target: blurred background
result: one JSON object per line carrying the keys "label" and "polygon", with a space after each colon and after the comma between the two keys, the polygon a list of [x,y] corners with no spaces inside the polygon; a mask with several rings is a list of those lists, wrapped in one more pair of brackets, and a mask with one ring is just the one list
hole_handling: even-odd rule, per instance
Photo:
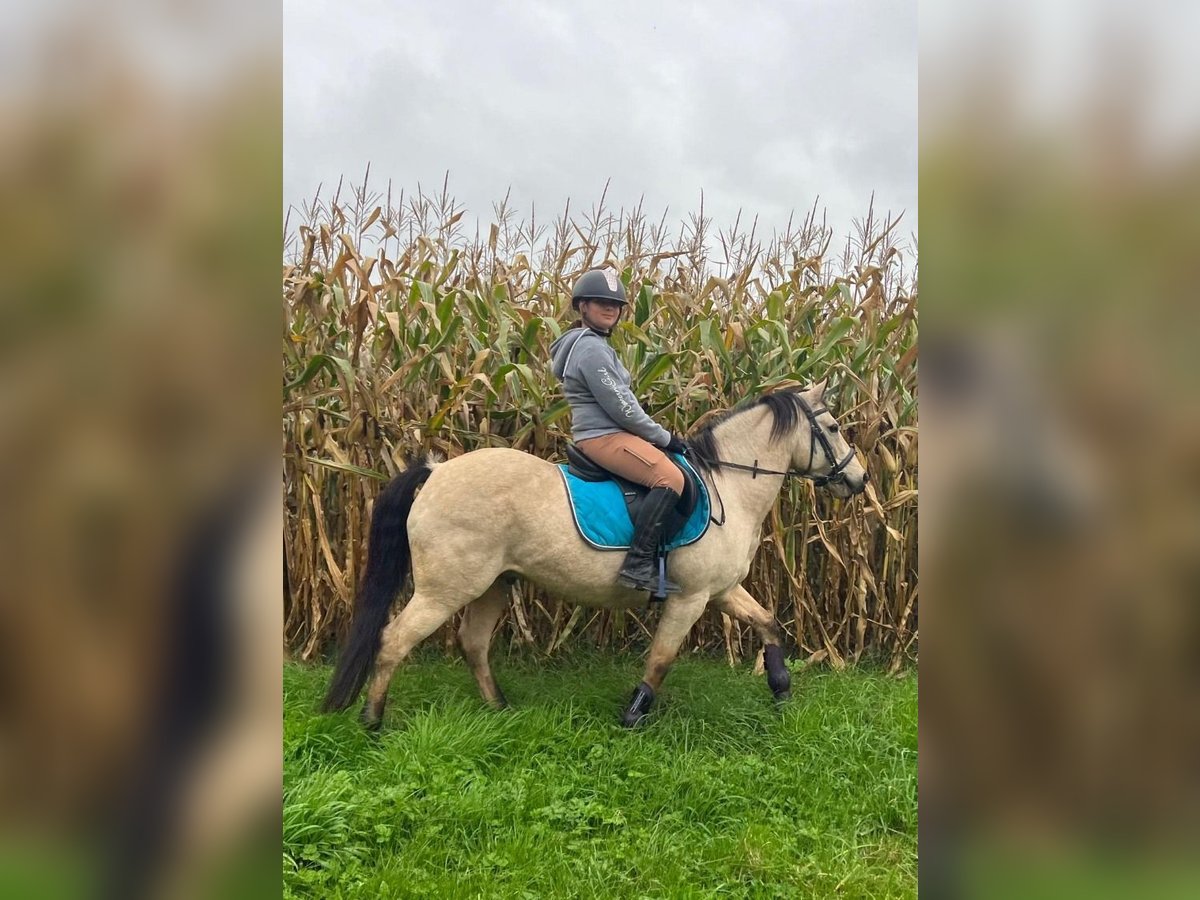
{"label": "blurred background", "polygon": [[966,4],[927,2],[921,4],[921,196],[925,316],[919,379],[923,399],[920,555],[924,608],[920,730],[921,888],[932,896],[1195,896],[1200,882],[1194,851],[1200,817],[1200,628],[1200,406],[1195,401],[1200,229],[1200,107],[1194,97],[1200,66],[1192,47],[1200,8],[1183,2],[1011,4],[987,12]]}
{"label": "blurred background", "polygon": [[279,8],[268,4],[107,2],[57,2],[10,9],[0,47],[0,184],[5,284],[0,300],[0,654],[0,896],[269,896],[279,892],[281,517],[279,511],[277,320],[280,185]]}

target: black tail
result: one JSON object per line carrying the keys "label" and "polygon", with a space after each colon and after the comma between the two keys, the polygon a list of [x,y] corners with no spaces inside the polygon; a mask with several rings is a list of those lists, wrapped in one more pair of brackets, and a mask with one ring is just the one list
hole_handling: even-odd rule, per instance
{"label": "black tail", "polygon": [[358,594],[349,634],[340,654],[322,709],[326,712],[345,709],[354,701],[364,685],[379,648],[380,635],[387,621],[391,604],[408,573],[410,562],[407,521],[416,492],[432,472],[427,462],[411,462],[407,469],[388,484],[376,500],[370,528],[367,566]]}

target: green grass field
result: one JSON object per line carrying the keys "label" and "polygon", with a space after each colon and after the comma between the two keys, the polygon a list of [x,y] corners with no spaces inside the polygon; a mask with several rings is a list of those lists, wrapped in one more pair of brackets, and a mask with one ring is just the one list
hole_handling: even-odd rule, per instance
{"label": "green grass field", "polygon": [[331,670],[289,664],[285,669],[285,732],[284,880],[286,897],[914,897],[916,893],[917,799],[917,680],[914,672],[896,679],[867,668],[838,673],[814,669],[793,671],[793,699],[777,710],[763,678],[715,659],[686,658],[673,667],[647,726],[631,733],[617,725],[617,716],[642,671],[637,656],[574,655],[546,662],[498,655],[492,666],[512,708],[498,713],[485,708],[463,662],[425,655],[401,668],[393,682],[382,735],[365,734],[351,711],[326,717],[314,712]]}

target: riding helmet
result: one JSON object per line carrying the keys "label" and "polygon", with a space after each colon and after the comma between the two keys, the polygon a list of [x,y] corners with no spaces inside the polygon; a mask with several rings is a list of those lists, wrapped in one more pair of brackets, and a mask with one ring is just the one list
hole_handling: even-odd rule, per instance
{"label": "riding helmet", "polygon": [[586,271],[575,283],[572,294],[572,308],[578,312],[580,301],[586,299],[597,299],[613,301],[624,305],[628,303],[624,287],[615,271],[607,267]]}

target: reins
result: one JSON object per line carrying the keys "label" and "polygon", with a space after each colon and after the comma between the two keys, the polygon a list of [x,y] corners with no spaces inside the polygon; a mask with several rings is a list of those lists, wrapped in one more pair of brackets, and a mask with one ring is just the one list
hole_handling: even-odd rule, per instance
{"label": "reins", "polygon": [[[688,455],[695,455],[696,459],[711,468],[726,467],[737,470],[751,472],[753,480],[760,475],[803,478],[812,481],[817,488],[845,480],[845,468],[854,457],[855,451],[851,446],[845,457],[835,463],[836,458],[830,441],[816,421],[817,416],[828,411],[828,407],[813,408],[797,395],[801,407],[810,423],[810,456],[808,468],[804,470],[792,469],[781,471],[761,468],[756,458],[751,466],[726,460],[705,458],[689,450]],[[827,459],[833,466],[828,473],[821,475],[812,475],[811,470],[815,460],[816,446],[818,440]],[[726,519],[723,500],[713,478],[713,490],[721,506],[721,521],[717,520],[710,515],[710,522],[721,527]]]}

